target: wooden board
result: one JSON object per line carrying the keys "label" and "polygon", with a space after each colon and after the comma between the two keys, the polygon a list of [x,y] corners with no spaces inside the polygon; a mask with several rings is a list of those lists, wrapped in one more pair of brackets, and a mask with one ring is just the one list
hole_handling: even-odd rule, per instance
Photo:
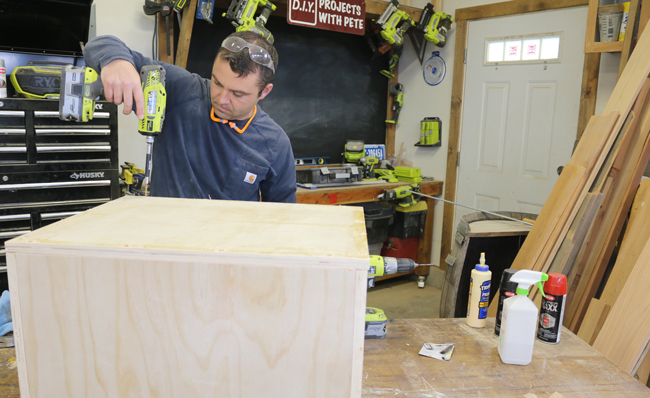
{"label": "wooden board", "polygon": [[472,20],[527,13],[527,12],[544,11],[552,9],[558,9],[579,6],[588,4],[588,0],[542,0],[533,2],[525,0],[517,0],[497,3],[498,5],[493,4],[457,9],[455,17],[457,21],[466,20]]}
{"label": "wooden board", "polygon": [[600,300],[612,306],[616,301],[629,277],[634,265],[637,261],[645,244],[650,238],[650,207],[650,179],[643,179],[635,197],[625,235],[621,245],[617,259],[613,269],[607,280],[607,283],[601,295]]}
{"label": "wooden board", "polygon": [[[635,45],[636,38],[633,32],[635,31],[637,25],[641,3],[641,0],[630,0],[630,6],[626,25],[630,27],[630,30],[626,30],[619,66],[618,74],[618,78],[620,78],[622,74]],[[642,30],[639,33],[640,36]]]}
{"label": "wooden board", "polygon": [[321,396],[360,397],[368,258],[363,212],[360,208],[271,203],[149,198],[122,198],[7,242],[8,261],[20,383],[22,397],[71,397],[122,396],[158,397]]}
{"label": "wooden board", "polygon": [[[457,176],[458,158],[458,153],[460,149],[460,137],[462,106],[465,78],[465,63],[460,61],[464,59],[466,49],[468,30],[468,23],[465,21],[457,21],[456,23],[453,76],[452,77],[452,90],[447,158],[444,199],[448,201],[455,201]],[[452,232],[455,228],[454,223],[454,206],[448,203],[444,203],[443,212],[443,228],[441,244],[441,256],[440,260],[441,270],[446,270],[446,265],[445,260],[447,256],[451,251],[452,245]]]}
{"label": "wooden board", "polygon": [[580,140],[591,117],[595,114],[596,102],[596,96],[597,92],[601,57],[600,53],[586,53],[584,61],[581,91],[581,96],[579,112],[578,128],[576,140]]}
{"label": "wooden board", "polygon": [[[556,345],[546,344],[536,341],[531,364],[524,366],[502,364],[497,350],[498,338],[494,333],[494,318],[488,318],[486,327],[477,329],[467,326],[464,319],[399,319],[389,323],[386,339],[366,340],[364,364],[363,396],[369,398],[467,398],[481,397],[508,398],[549,397],[630,398],[650,397],[650,390],[615,366],[599,353],[567,329],[563,329],[560,343]],[[456,344],[450,361],[442,361],[417,355],[425,342]]]}
{"label": "wooden board", "polygon": [[609,312],[611,309],[610,305],[600,300],[593,298],[590,304],[586,315],[577,335],[590,345],[592,345],[600,332]]}
{"label": "wooden board", "polygon": [[[647,135],[650,130],[650,102],[645,102],[646,98],[639,97],[646,103],[640,114],[637,125],[630,128],[631,132],[621,145],[621,153],[616,157],[611,170],[617,174],[612,187],[611,198],[606,200],[611,204],[603,208],[603,216],[601,226],[593,237],[596,250],[592,251],[587,258],[587,263],[593,266],[588,279],[584,277],[576,295],[580,299],[571,304],[571,310],[575,309],[570,328],[576,332],[579,328],[590,301],[594,297],[599,286],[628,212],[630,208],[643,173],[650,157],[650,142]],[[650,79],[647,80],[644,90],[648,90]]]}
{"label": "wooden board", "polygon": [[650,222],[650,178],[642,181],[633,204],[628,225],[614,266],[599,300],[592,299],[578,333],[580,337],[591,344],[594,342],[610,309],[614,305],[637,261],[645,244],[650,238],[650,230],[648,226]]}
{"label": "wooden board", "polygon": [[[586,168],[569,163],[565,167],[540,213],[528,236],[514,261],[510,267],[517,270],[526,269],[533,269],[537,261],[549,240],[551,236],[558,227],[558,222],[563,218],[567,216],[571,209],[567,204],[575,202],[576,191],[576,187],[584,184]],[[490,305],[490,311],[494,313],[498,302],[494,299]]]}
{"label": "wooden board", "polygon": [[650,260],[650,240],[645,245],[643,250],[619,297],[610,312],[593,346],[602,353],[610,360],[625,371],[632,375],[650,339],[650,318],[648,314],[650,307],[650,297],[647,293],[647,288],[650,283],[650,269],[647,265]]}

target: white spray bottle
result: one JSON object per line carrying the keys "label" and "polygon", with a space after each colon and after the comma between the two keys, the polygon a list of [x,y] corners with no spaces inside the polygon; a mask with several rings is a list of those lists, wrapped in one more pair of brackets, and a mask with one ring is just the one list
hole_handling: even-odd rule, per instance
{"label": "white spray bottle", "polygon": [[532,285],[537,284],[543,296],[543,282],[548,280],[548,275],[542,272],[527,270],[520,270],[513,275],[510,281],[518,284],[516,291],[517,295],[504,300],[500,335],[499,339],[498,350],[502,361],[507,364],[526,365],[531,363],[538,319],[538,310],[535,304],[527,296]]}

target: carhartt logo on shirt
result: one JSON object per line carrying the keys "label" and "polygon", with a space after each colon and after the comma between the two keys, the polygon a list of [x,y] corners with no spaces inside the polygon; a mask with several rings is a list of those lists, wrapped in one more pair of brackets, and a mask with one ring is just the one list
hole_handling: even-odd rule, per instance
{"label": "carhartt logo on shirt", "polygon": [[245,177],[244,182],[251,184],[252,184],[256,181],[257,175],[249,172],[247,172]]}

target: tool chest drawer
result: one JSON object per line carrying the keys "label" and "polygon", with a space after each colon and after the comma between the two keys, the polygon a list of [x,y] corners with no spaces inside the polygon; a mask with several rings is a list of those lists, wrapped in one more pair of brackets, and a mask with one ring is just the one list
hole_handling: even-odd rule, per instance
{"label": "tool chest drawer", "polygon": [[[5,98],[0,100],[0,272],[6,266],[5,242],[31,231],[84,211],[119,197],[119,174],[117,140],[117,105],[97,101],[93,120],[86,123],[68,122],[59,119],[59,100],[41,100]],[[0,273],[0,291],[7,289],[6,274]]]}

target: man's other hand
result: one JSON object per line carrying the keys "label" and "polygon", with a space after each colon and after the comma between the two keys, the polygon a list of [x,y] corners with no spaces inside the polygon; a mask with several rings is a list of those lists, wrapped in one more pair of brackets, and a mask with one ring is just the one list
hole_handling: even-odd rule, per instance
{"label": "man's other hand", "polygon": [[123,112],[126,116],[132,112],[134,102],[136,107],[136,114],[139,120],[144,118],[144,98],[139,74],[134,66],[129,61],[121,59],[116,59],[107,64],[101,71],[101,77],[104,88],[104,94],[107,100],[118,105],[124,103]]}

